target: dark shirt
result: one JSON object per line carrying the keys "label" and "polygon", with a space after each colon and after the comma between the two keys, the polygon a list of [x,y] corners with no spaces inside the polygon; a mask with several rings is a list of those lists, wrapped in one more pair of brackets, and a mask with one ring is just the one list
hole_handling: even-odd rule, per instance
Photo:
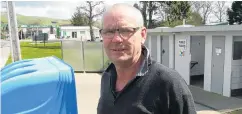
{"label": "dark shirt", "polygon": [[116,70],[114,64],[111,64],[102,75],[101,84],[101,90],[100,97],[97,109],[97,114],[196,114],[196,112],[192,95],[186,83],[180,75],[176,71],[165,66],[152,60],[149,54],[149,52],[144,45],[142,49],[142,55],[146,57],[143,61],[139,71],[133,79],[129,81],[127,85],[119,92],[115,91],[116,80],[117,76]]}

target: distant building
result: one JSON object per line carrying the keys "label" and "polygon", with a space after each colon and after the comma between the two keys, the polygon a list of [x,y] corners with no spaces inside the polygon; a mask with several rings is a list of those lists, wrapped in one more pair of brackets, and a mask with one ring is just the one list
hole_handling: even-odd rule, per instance
{"label": "distant building", "polygon": [[[87,41],[91,40],[90,31],[90,27],[88,26],[61,26],[60,28],[61,34],[61,38],[68,39],[76,39],[80,40]],[[94,38],[100,40],[99,28],[93,26],[92,29],[93,27]]]}
{"label": "distant building", "polygon": [[43,25],[21,25],[19,29],[23,31],[23,33],[26,37],[27,38],[33,38],[36,34],[37,36],[42,33],[47,33],[49,37],[48,39],[56,39],[56,27],[53,27],[53,31],[52,35],[50,31],[51,27],[50,25],[45,25],[47,26]]}

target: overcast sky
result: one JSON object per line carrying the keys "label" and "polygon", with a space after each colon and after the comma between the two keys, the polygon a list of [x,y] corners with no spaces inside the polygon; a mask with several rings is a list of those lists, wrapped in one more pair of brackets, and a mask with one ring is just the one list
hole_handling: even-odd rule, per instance
{"label": "overcast sky", "polygon": [[[86,1],[77,0],[75,1],[69,0],[67,1],[15,1],[15,7],[16,13],[28,16],[37,16],[54,18],[61,19],[70,19],[73,14],[74,13],[77,6],[79,6],[85,2]],[[105,6],[107,7],[116,3],[127,3],[131,5],[139,1],[136,0],[132,0],[128,1],[129,0],[120,1],[110,0],[106,0],[105,2]],[[232,2],[233,1],[227,1],[226,6],[230,7]],[[217,19],[212,16],[211,14],[210,21],[213,21]],[[6,8],[2,8],[1,9],[4,13],[5,9]],[[3,6],[2,4],[1,6]]]}
{"label": "overcast sky", "polygon": [[[68,0],[70,1],[15,1],[15,9],[16,13],[28,16],[39,16],[55,18],[62,19],[70,19],[73,14],[74,13],[77,6],[79,6],[85,2],[80,0],[76,1]],[[127,3],[132,5],[136,2],[134,1],[126,1],[120,2],[122,1],[117,1],[111,0],[113,1],[107,0],[109,1],[105,1],[105,6],[109,6],[116,3]],[[2,8],[1,8],[3,12],[6,9]]]}

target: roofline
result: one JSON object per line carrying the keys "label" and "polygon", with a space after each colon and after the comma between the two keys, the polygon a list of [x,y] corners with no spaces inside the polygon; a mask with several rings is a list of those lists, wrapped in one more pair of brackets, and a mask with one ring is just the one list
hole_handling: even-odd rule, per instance
{"label": "roofline", "polygon": [[177,32],[205,32],[220,31],[242,31],[242,25],[218,25],[216,26],[205,26],[189,27],[185,27],[169,28],[162,28],[148,29],[147,32],[174,32],[172,33]]}
{"label": "roofline", "polygon": [[[80,29],[80,28],[84,29],[88,28],[89,30],[89,26],[61,26],[60,29]],[[95,29],[100,29],[98,27],[92,26],[94,30]]]}

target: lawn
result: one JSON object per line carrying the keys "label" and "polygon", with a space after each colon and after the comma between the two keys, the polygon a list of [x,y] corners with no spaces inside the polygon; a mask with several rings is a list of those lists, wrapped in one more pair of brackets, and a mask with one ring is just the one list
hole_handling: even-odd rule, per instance
{"label": "lawn", "polygon": [[[21,49],[21,53],[22,59],[29,59],[45,57],[51,56],[55,56],[61,59],[62,59],[61,52],[61,44],[60,42],[52,43],[47,43],[46,42],[45,47],[43,43],[37,43],[37,45],[33,44],[35,43],[32,44],[32,42],[21,42],[20,45]],[[6,65],[11,63],[12,61],[11,55],[10,55],[6,64]]]}
{"label": "lawn", "polygon": [[[83,63],[82,52],[81,48],[82,46],[76,42],[70,44],[66,44],[70,46],[67,46],[63,44],[64,46],[63,53],[63,58],[62,55],[61,44],[60,42],[52,43],[47,43],[46,42],[45,47],[43,43],[38,43],[36,46],[35,43],[29,42],[21,42],[20,47],[21,45],[21,51],[22,59],[29,59],[45,57],[51,56],[55,56],[61,59],[62,59],[73,67],[75,71],[84,71],[82,70],[89,71],[98,71],[102,70],[106,68],[108,64],[108,60],[104,53],[103,52],[102,47],[102,43],[98,42],[85,42],[83,48],[84,46],[84,58],[85,68],[84,70]],[[12,60],[10,56],[6,64],[10,64]],[[104,62],[104,67],[103,64],[103,60]],[[104,61],[103,59],[104,56]]]}

